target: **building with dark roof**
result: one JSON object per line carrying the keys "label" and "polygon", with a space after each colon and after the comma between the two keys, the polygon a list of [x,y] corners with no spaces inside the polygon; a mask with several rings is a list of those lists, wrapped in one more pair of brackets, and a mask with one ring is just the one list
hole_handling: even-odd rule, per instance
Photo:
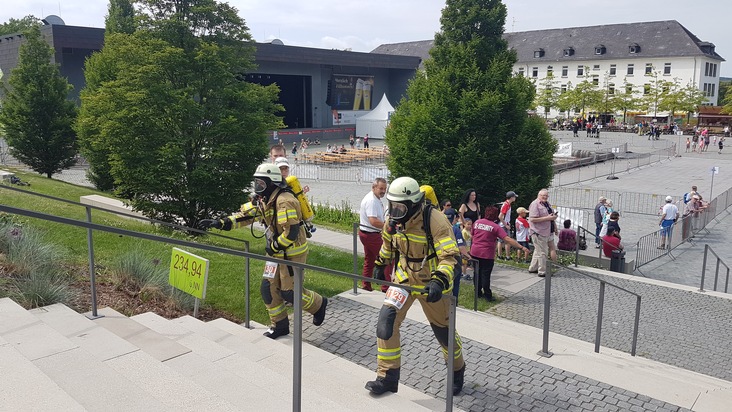
{"label": "building with dark roof", "polygon": [[[283,45],[279,40],[268,43],[257,43],[255,55],[256,70],[245,74],[248,81],[265,85],[276,83],[280,89],[280,103],[286,108],[282,115],[288,128],[322,128],[355,124],[355,118],[373,108],[384,93],[393,102],[398,102],[405,94],[407,84],[419,67],[420,58],[412,56],[318,49]],[[59,64],[61,74],[75,87],[69,94],[69,98],[78,101],[80,91],[85,87],[84,66],[85,59],[103,47],[104,29],[98,28],[67,26],[59,19],[41,27],[42,35],[55,50],[54,61]],[[17,67],[19,47],[25,41],[22,34],[0,35],[0,67],[7,80],[13,68]]]}
{"label": "building with dark roof", "polygon": [[[716,51],[713,43],[702,41],[677,21],[665,21],[633,23],[504,33],[510,48],[515,49],[518,60],[514,67],[516,74],[536,79],[537,84],[551,73],[558,87],[564,90],[588,78],[611,93],[627,81],[637,93],[642,94],[652,78],[678,81],[680,85],[693,84],[705,93],[708,105],[716,105],[718,96],[720,64],[725,61]],[[376,53],[417,56],[424,60],[428,59],[433,40],[381,45],[372,51]],[[554,111],[552,115],[561,114]]]}

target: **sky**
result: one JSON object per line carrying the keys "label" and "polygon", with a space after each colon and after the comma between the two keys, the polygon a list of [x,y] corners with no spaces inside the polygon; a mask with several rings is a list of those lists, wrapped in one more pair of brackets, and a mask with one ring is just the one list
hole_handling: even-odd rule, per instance
{"label": "sky", "polygon": [[[440,28],[441,9],[446,5],[444,0],[231,0],[227,3],[237,8],[247,24],[254,39],[260,42],[277,38],[290,45],[369,52],[381,44],[431,39]],[[702,40],[714,43],[719,54],[731,61],[721,64],[721,76],[732,77],[732,37],[727,26],[732,16],[732,1],[726,0],[600,0],[591,4],[586,0],[564,0],[557,2],[541,0],[504,0],[508,11],[505,27],[506,32],[663,20],[676,20]],[[69,25],[103,27],[108,4],[107,0],[5,0],[0,8],[0,22],[32,14],[38,17],[57,14]]]}

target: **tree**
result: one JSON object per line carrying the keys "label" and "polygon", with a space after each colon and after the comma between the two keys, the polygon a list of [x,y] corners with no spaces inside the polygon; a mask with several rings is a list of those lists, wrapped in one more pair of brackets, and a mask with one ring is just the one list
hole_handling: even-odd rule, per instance
{"label": "tree", "polygon": [[619,110],[623,110],[623,123],[626,123],[627,111],[634,110],[639,107],[639,100],[635,91],[635,86],[625,78],[624,78],[621,90],[616,87],[615,92],[612,97],[613,106]]}
{"label": "tree", "polygon": [[[569,84],[566,92],[561,94],[560,99],[559,106],[564,108],[573,109],[579,109],[582,116],[586,116],[586,109],[601,109],[604,96],[604,92],[598,89],[598,87],[588,75],[585,75],[583,80],[573,88]],[[585,73],[589,68],[585,67]]]}
{"label": "tree", "polygon": [[642,105],[648,113],[653,112],[654,116],[655,117],[660,109],[660,104],[665,94],[668,93],[669,87],[669,82],[659,78],[660,73],[654,68],[651,72],[646,74],[649,80],[643,87],[643,96],[641,99]]}
{"label": "tree", "polygon": [[38,26],[42,24],[41,20],[32,15],[29,15],[19,19],[10,18],[7,22],[0,24],[0,35],[19,33],[24,33],[28,31],[32,28]]}
{"label": "tree", "polygon": [[19,64],[11,73],[9,79],[10,90],[1,84],[5,97],[0,115],[0,123],[4,127],[7,143],[11,147],[10,153],[33,170],[50,178],[53,174],[70,167],[75,163],[76,147],[76,137],[72,127],[76,114],[76,108],[73,102],[66,100],[67,94],[71,87],[65,78],[61,77],[58,67],[52,62],[53,50],[42,37],[39,26],[35,26],[26,33],[26,41],[19,49]]}
{"label": "tree", "polygon": [[552,74],[548,73],[546,77],[539,82],[537,94],[534,101],[535,105],[540,106],[544,109],[545,119],[546,120],[551,109],[557,107],[557,102],[560,94],[558,89],[556,86],[557,82]]}
{"label": "tree", "polygon": [[103,163],[109,163],[108,172],[116,193],[129,200],[131,205],[148,216],[169,221],[181,219],[189,226],[195,226],[200,219],[237,209],[246,197],[254,170],[267,153],[266,131],[282,127],[281,119],[273,114],[283,109],[277,102],[279,92],[276,86],[265,87],[242,81],[244,71],[253,68],[252,46],[245,24],[232,7],[209,0],[147,0],[140,2],[140,24],[133,34],[116,33],[106,38],[104,48],[87,61],[85,71],[88,87],[81,92],[82,106],[77,127],[83,147],[92,168],[104,171]]}
{"label": "tree", "polygon": [[110,0],[108,7],[108,14],[105,20],[105,36],[106,36],[116,33],[121,33],[132,34],[135,30],[136,26],[134,21],[135,15],[135,11],[131,0]]}
{"label": "tree", "polygon": [[458,199],[467,188],[475,188],[485,204],[498,200],[509,189],[528,194],[548,185],[552,175],[552,155],[556,144],[541,119],[527,117],[527,111],[532,105],[535,93],[534,85],[524,77],[511,75],[516,56],[502,37],[506,14],[506,7],[499,0],[448,0],[441,17],[441,31],[435,35],[435,44],[430,53],[432,57],[425,62],[425,71],[418,73],[408,86],[407,98],[402,100],[394,114],[386,134],[386,142],[391,150],[388,166],[392,176],[411,176],[421,183],[432,185],[440,197]]}
{"label": "tree", "polygon": [[706,101],[706,98],[703,91],[698,88],[691,80],[686,86],[680,89],[682,97],[679,102],[678,109],[687,113],[687,125],[690,121],[691,113],[696,112],[701,104]]}

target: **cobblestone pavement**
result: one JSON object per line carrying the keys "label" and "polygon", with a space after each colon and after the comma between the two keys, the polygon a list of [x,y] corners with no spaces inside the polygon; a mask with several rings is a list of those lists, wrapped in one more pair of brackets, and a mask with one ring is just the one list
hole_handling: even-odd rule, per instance
{"label": "cobblestone pavement", "polygon": [[[726,380],[732,380],[732,352],[729,345],[732,340],[732,300],[612,277],[595,275],[642,296],[637,355],[661,362]],[[566,270],[552,278],[550,330],[559,334],[594,343],[600,282]],[[635,296],[608,286],[606,290],[601,345],[630,353],[635,309]],[[539,328],[543,326],[544,282],[539,282],[511,296],[492,309],[495,314],[502,317]]]}
{"label": "cobblestone pavement", "polygon": [[[463,394],[454,398],[455,406],[467,411],[598,411],[674,411],[687,410],[674,405],[536,362],[529,359],[500,350],[470,339],[462,338],[463,350],[465,354],[467,367]],[[375,370],[376,360],[376,339],[375,334],[378,309],[345,298],[335,297],[329,303],[327,321],[321,327],[306,326],[302,336],[309,343],[356,363]],[[430,327],[407,318],[401,326],[403,352],[401,378],[402,383],[434,396],[444,398],[444,382],[446,372],[440,351]],[[410,310],[421,310],[418,304]]]}

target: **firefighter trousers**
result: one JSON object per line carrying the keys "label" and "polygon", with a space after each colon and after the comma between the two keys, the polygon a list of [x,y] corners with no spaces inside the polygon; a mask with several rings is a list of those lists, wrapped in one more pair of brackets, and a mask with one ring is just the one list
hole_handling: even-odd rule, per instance
{"label": "firefighter trousers", "polygon": [[[266,272],[262,282],[260,291],[271,321],[274,324],[287,318],[286,303],[294,303],[294,268],[290,266],[280,264],[273,278],[268,278]],[[323,302],[322,296],[315,292],[303,288],[302,295],[302,309],[311,314],[315,314],[320,308]],[[288,256],[287,260],[299,263],[305,263],[307,259],[307,252],[292,257]]]}
{"label": "firefighter trousers", "polygon": [[[414,301],[418,300],[426,316],[441,347],[443,357],[447,360],[448,330],[450,300],[444,298],[437,302],[432,303],[426,302],[426,295],[420,294],[412,294],[400,288],[390,287],[380,313],[377,328],[377,376],[385,378],[387,370],[400,369],[401,362],[400,327]],[[456,330],[455,335],[454,355],[454,371],[458,371],[464,367],[461,338]]]}

